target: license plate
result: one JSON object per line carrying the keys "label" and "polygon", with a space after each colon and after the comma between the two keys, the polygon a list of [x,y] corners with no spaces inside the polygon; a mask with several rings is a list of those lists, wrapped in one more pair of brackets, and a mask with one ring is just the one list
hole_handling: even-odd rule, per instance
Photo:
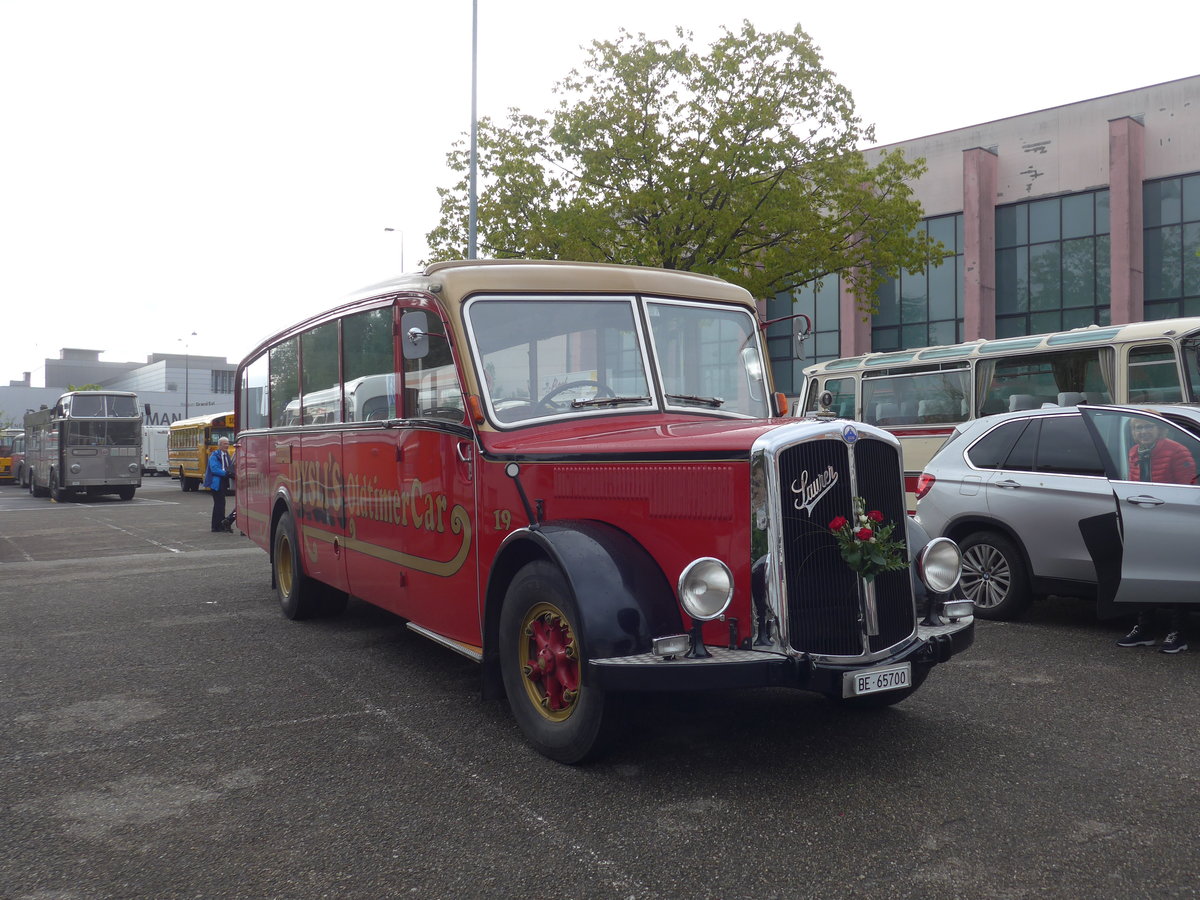
{"label": "license plate", "polygon": [[845,674],[843,678],[843,697],[851,697],[911,687],[911,664],[906,662],[901,664],[862,670]]}

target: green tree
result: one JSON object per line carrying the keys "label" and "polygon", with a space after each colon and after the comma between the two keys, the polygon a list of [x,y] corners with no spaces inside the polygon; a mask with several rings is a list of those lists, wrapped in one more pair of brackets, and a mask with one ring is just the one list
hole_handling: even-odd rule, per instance
{"label": "green tree", "polygon": [[68,385],[67,391],[82,391],[105,390],[100,384],[91,383],[93,384],[77,385]]}
{"label": "green tree", "polygon": [[[906,161],[900,151],[888,151],[869,164],[857,147],[874,141],[874,132],[856,117],[851,95],[823,65],[819,51],[805,31],[760,33],[746,20],[737,34],[727,29],[704,53],[691,49],[692,34],[677,28],[678,44],[621,31],[616,41],[593,42],[582,70],[574,70],[555,87],[563,100],[545,119],[510,110],[506,124],[483,118],[477,126],[480,181],[478,211],[480,256],[623,262],[713,274],[742,285],[759,297],[837,272],[848,279],[864,313],[875,311],[875,292],[884,278],[943,259],[945,248],[914,230],[923,213],[907,184],[925,172],[924,160]],[[441,188],[441,222],[427,237],[434,259],[462,259],[467,241],[469,148],[459,140],[447,155],[449,167],[463,177],[453,188]]]}

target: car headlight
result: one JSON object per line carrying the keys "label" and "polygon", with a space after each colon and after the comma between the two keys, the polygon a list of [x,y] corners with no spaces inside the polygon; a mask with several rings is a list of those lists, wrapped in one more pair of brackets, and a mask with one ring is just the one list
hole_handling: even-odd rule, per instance
{"label": "car headlight", "polygon": [[932,592],[940,594],[947,593],[957,585],[961,576],[962,562],[962,555],[956,543],[948,538],[940,537],[932,540],[922,549],[918,557],[918,573],[924,583]]}
{"label": "car headlight", "polygon": [[81,466],[77,463],[70,464],[69,470],[71,474],[79,474],[81,470]]}
{"label": "car headlight", "polygon": [[692,618],[700,620],[709,620],[717,618],[727,609],[733,594],[733,578],[729,569],[722,561],[709,557],[696,559],[685,568],[679,578],[678,591],[681,604]]}

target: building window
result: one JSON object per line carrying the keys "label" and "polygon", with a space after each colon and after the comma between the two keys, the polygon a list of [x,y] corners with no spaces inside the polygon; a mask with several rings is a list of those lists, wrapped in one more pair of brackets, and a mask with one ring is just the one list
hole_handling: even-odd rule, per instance
{"label": "building window", "polygon": [[927,264],[924,271],[914,273],[902,272],[899,278],[889,279],[882,285],[878,297],[879,307],[872,324],[872,350],[886,351],[956,343],[962,340],[963,304],[963,214],[955,214],[925,219],[919,227],[945,246],[951,255],[938,266]]}
{"label": "building window", "polygon": [[1144,243],[1144,319],[1149,320],[1200,315],[1200,258],[1196,255],[1200,247],[1200,173],[1145,183],[1143,187]]}
{"label": "building window", "polygon": [[[767,346],[777,390],[793,396],[800,390],[803,382],[802,371],[804,367],[838,357],[840,353],[840,277],[831,274],[819,282],[808,282],[791,290],[781,292],[767,302],[767,320],[780,319],[766,329]],[[813,331],[806,337],[801,348],[793,339],[794,332],[804,324],[790,317],[799,315],[808,315]]]}
{"label": "building window", "polygon": [[1079,194],[1024,202],[996,209],[996,338],[1052,332],[1094,324],[1110,323],[1110,255],[1108,189]]}
{"label": "building window", "polygon": [[225,394],[232,394],[234,391],[234,384],[235,372],[231,370],[211,370],[211,389],[212,393]]}

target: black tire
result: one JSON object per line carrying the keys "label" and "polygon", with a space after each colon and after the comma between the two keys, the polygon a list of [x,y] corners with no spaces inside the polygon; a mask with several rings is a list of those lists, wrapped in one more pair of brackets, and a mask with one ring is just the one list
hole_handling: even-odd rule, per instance
{"label": "black tire", "polygon": [[273,577],[282,612],[288,619],[299,620],[310,618],[317,610],[319,585],[304,574],[300,550],[293,521],[290,513],[284,512],[277,524],[273,543],[274,551],[272,559]]}
{"label": "black tire", "polygon": [[125,501],[131,501],[135,495],[135,486],[122,486],[117,489],[117,494],[120,500]]}
{"label": "black tire", "polygon": [[963,567],[961,585],[966,597],[975,603],[975,615],[981,618],[995,620],[1010,620],[1018,618],[1026,611],[1033,599],[1023,555],[1010,539],[994,531],[982,531],[970,534],[959,543],[963,558]]}
{"label": "black tire", "polygon": [[188,485],[189,481],[184,475],[182,467],[179,470],[179,475],[180,487],[182,492],[187,492],[189,489]]}
{"label": "black tire", "polygon": [[57,470],[51,470],[49,481],[49,485],[48,492],[51,499],[56,502],[63,502],[67,499],[65,493],[60,486]]}
{"label": "black tire", "polygon": [[583,762],[602,753],[611,740],[616,716],[605,693],[586,684],[587,649],[577,627],[581,617],[560,569],[546,561],[532,561],[518,572],[506,592],[499,623],[499,645],[502,675],[508,701],[517,722],[529,743],[543,755],[568,765]]}

